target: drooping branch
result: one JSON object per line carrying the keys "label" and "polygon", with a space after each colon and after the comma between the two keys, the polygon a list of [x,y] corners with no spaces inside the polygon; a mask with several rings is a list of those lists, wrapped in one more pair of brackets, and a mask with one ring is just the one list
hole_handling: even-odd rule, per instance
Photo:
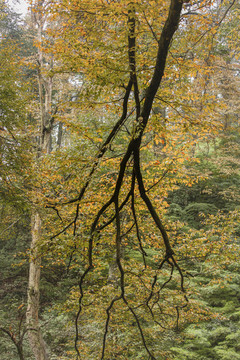
{"label": "drooping branch", "polygon": [[109,327],[111,311],[116,301],[121,300],[122,298],[121,294],[120,296],[113,298],[109,306],[106,311],[107,315],[107,319],[106,320],[104,333],[103,340],[102,351],[101,360],[105,359],[104,358],[106,345],[107,335]]}
{"label": "drooping branch", "polygon": [[[82,311],[83,287],[84,280],[94,265],[92,256],[93,252],[93,243],[95,234],[105,227],[109,226],[115,219],[116,228],[115,243],[116,261],[119,272],[120,280],[120,295],[112,299],[106,311],[107,315],[103,340],[101,360],[103,360],[106,346],[106,342],[110,318],[110,314],[115,302],[122,299],[135,320],[140,333],[143,345],[150,359],[155,359],[154,355],[149,349],[143,333],[142,326],[139,318],[133,307],[129,304],[125,294],[125,271],[122,264],[121,239],[121,229],[120,212],[128,201],[131,195],[132,202],[131,206],[140,248],[143,255],[145,254],[141,241],[135,209],[135,199],[134,195],[135,181],[135,177],[137,178],[139,193],[162,236],[166,251],[166,256],[164,262],[168,261],[174,254],[166,231],[151,201],[146,192],[142,176],[140,164],[140,148],[143,134],[148,122],[154,100],[163,76],[168,52],[171,41],[179,23],[182,4],[179,0],[171,0],[168,17],[163,28],[158,44],[158,49],[155,68],[150,84],[147,90],[142,110],[140,108],[139,94],[137,78],[135,54],[136,50],[135,19],[135,12],[134,5],[130,3],[128,9],[128,28],[129,32],[128,41],[128,52],[129,58],[130,78],[123,103],[123,111],[120,119],[115,126],[102,146],[100,151],[93,165],[88,177],[77,198],[70,201],[68,203],[78,202],[77,209],[78,214],[79,204],[101,159],[107,150],[109,145],[124,122],[127,114],[127,107],[132,87],[133,85],[134,96],[136,108],[136,126],[120,164],[119,170],[114,190],[110,198],[101,208],[96,215],[92,223],[88,244],[88,263],[79,281],[80,298],[79,299],[79,309],[77,314],[75,323],[76,329],[75,348],[79,357],[78,342],[78,320]],[[127,165],[132,157],[134,159],[133,170],[133,174],[131,188],[122,204],[119,203],[120,192],[126,172]],[[114,205],[114,214],[108,222],[97,228],[100,218],[113,203]],[[150,293],[148,303],[153,295],[157,277],[154,282]]]}
{"label": "drooping branch", "polygon": [[[135,202],[134,191],[132,195],[131,207],[134,220],[134,221],[136,228],[136,234],[138,241],[140,249],[142,255],[145,268],[146,268],[146,261],[145,256],[146,258],[147,254],[144,249],[142,244],[140,232],[137,217],[135,207]],[[133,175],[134,181],[135,183],[135,173],[133,170]]]}
{"label": "drooping branch", "polygon": [[77,198],[72,199],[65,203],[65,204],[69,204],[81,201],[91,181],[93,175],[98,166],[99,162],[104,155],[108,148],[111,142],[117,134],[119,130],[123,124],[127,116],[127,114],[128,102],[132,86],[132,80],[130,79],[126,88],[126,90],[123,102],[122,109],[123,107],[122,115],[113,128],[107,138],[102,145],[100,149],[89,174],[85,183],[82,187]]}
{"label": "drooping branch", "polygon": [[174,253],[170,244],[169,238],[164,226],[163,225],[151,201],[146,192],[143,181],[141,172],[140,167],[139,149],[135,149],[134,152],[134,159],[135,171],[138,183],[139,189],[140,194],[148,209],[156,225],[160,231],[165,245],[167,258],[173,255]]}
{"label": "drooping branch", "polygon": [[[127,195],[122,203],[119,207],[119,211],[121,211],[128,202],[129,198],[134,196],[135,180],[135,174],[134,176],[133,174],[132,179],[131,187]],[[111,224],[115,219],[116,218],[116,214],[114,214],[111,219],[110,219],[102,225],[98,227],[98,231],[100,231]]]}
{"label": "drooping branch", "polygon": [[133,316],[136,322],[138,329],[140,333],[143,345],[145,349],[149,356],[149,359],[153,360],[157,360],[156,359],[153,354],[150,350],[146,342],[145,338],[140,321],[137,315],[132,306],[131,307],[124,296],[123,299],[129,310]]}

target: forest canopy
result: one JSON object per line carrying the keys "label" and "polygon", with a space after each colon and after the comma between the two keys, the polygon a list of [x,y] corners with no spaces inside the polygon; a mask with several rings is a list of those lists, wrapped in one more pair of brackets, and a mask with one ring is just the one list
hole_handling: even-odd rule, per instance
{"label": "forest canopy", "polygon": [[25,360],[70,359],[155,359],[237,360],[239,349],[240,296],[239,287],[239,200],[240,196],[239,149],[239,69],[240,6],[235,0],[202,0],[198,1],[162,0],[94,0],[30,1],[28,14],[22,20],[5,0],[0,0],[0,193],[1,273],[0,351],[4,358]]}

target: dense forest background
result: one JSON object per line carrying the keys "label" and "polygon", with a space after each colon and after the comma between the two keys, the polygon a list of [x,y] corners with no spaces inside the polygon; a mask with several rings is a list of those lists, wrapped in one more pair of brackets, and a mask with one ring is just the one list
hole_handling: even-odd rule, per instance
{"label": "dense forest background", "polygon": [[240,360],[240,224],[239,219],[240,201],[240,59],[240,4],[233,0],[203,0],[186,2],[158,0],[107,1],[93,0],[32,1],[24,20],[4,0],[0,0],[0,282],[0,360],[93,359]]}

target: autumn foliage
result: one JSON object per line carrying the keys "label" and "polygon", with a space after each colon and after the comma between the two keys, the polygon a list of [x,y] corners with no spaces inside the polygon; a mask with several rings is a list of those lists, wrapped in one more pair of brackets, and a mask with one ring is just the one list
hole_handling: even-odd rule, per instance
{"label": "autumn foliage", "polygon": [[[229,107],[229,78],[239,61],[232,32],[240,25],[234,23],[233,29],[229,32],[229,22],[239,15],[235,1],[138,1],[63,0],[50,2],[38,1],[31,3],[31,13],[33,24],[35,55],[24,59],[24,64],[35,73],[34,87],[35,95],[28,110],[33,120],[29,126],[31,150],[33,154],[30,160],[31,173],[21,189],[26,197],[29,211],[41,218],[41,225],[38,229],[39,239],[28,253],[30,263],[43,268],[43,273],[58,271],[69,279],[69,288],[51,310],[55,314],[68,317],[65,326],[71,329],[63,359],[77,358],[88,359],[171,359],[178,351],[176,346],[172,352],[173,342],[182,342],[183,330],[189,325],[221,318],[219,314],[201,300],[201,287],[218,284],[223,287],[222,280],[213,275],[207,285],[195,279],[201,274],[201,263],[210,272],[217,273],[235,262],[239,253],[236,225],[238,216],[237,207],[227,208],[226,201],[237,194],[237,187],[223,193],[216,189],[209,179],[230,178],[236,181],[238,164],[222,145],[235,129],[239,117]],[[216,192],[220,202],[212,200]],[[234,97],[234,105],[237,111],[239,105]],[[232,87],[236,89],[237,85],[231,80]],[[236,146],[236,139],[232,140],[232,146]],[[227,69],[222,77],[222,67]],[[232,167],[228,168],[230,156]],[[225,165],[219,169],[219,162]]]}

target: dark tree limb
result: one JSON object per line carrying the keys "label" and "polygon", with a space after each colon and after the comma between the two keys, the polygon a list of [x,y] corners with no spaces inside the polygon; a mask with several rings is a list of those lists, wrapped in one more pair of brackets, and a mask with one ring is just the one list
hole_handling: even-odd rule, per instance
{"label": "dark tree limb", "polygon": [[139,149],[135,149],[134,154],[134,161],[135,171],[138,183],[139,189],[140,194],[148,209],[157,227],[160,231],[165,245],[166,251],[166,255],[169,257],[173,255],[174,253],[170,244],[169,238],[164,226],[163,225],[154,207],[153,206],[151,201],[146,192],[144,185],[140,168]]}
{"label": "dark tree limb", "polygon": [[123,109],[122,114],[120,118],[115,125],[105,141],[104,142],[101,147],[94,163],[85,183],[82,187],[77,198],[70,200],[64,204],[69,204],[81,201],[91,181],[93,175],[98,166],[100,160],[104,155],[108,148],[111,142],[117,134],[119,130],[123,124],[127,116],[127,114],[128,102],[132,86],[132,80],[130,79],[126,88],[126,90],[123,102]]}
{"label": "dark tree limb", "polygon": [[[142,343],[150,359],[154,360],[156,359],[147,344],[139,318],[135,310],[129,303],[125,294],[125,271],[122,264],[121,243],[121,227],[120,212],[127,203],[130,197],[132,198],[131,206],[139,244],[142,254],[145,254],[141,241],[137,218],[135,208],[135,199],[134,190],[136,177],[138,184],[139,193],[162,236],[164,242],[166,253],[165,257],[159,267],[159,271],[165,262],[169,263],[172,269],[176,266],[181,276],[181,287],[183,291],[183,275],[179,266],[173,257],[174,253],[169,240],[168,235],[148,195],[144,185],[140,164],[140,149],[143,135],[149,119],[153,103],[163,76],[168,52],[174,34],[178,26],[183,3],[178,0],[171,0],[168,16],[162,31],[158,44],[158,48],[154,72],[145,96],[142,108],[142,111],[140,107],[139,93],[136,68],[136,44],[135,25],[136,17],[134,4],[130,2],[128,8],[128,50],[130,74],[130,79],[128,84],[123,102],[123,108],[122,115],[105,141],[100,150],[85,183],[81,189],[78,197],[68,202],[69,204],[77,202],[77,210],[75,218],[73,222],[75,228],[79,210],[80,203],[96,169],[100,160],[107,150],[109,145],[114,138],[126,119],[128,103],[132,87],[133,88],[136,110],[136,126],[120,164],[119,170],[114,190],[109,200],[101,207],[92,223],[88,244],[88,263],[83,274],[80,278],[79,285],[80,294],[79,303],[79,308],[75,322],[76,331],[75,348],[79,358],[80,356],[79,351],[77,346],[78,342],[78,322],[82,309],[82,300],[84,295],[83,288],[83,284],[87,275],[93,268],[93,241],[96,234],[115,220],[116,228],[115,244],[116,260],[120,278],[120,295],[112,299],[109,306],[106,311],[107,315],[103,340],[101,360],[103,360],[105,351],[111,311],[117,301],[122,299],[135,321],[142,339]],[[126,172],[127,165],[132,157],[134,158],[133,173],[131,188],[121,206],[119,203],[120,192]],[[98,228],[98,224],[101,217],[112,204],[114,205],[114,215],[108,222]],[[155,276],[147,303],[148,305],[154,294],[154,288],[158,279]],[[170,278],[162,285],[162,289],[171,280],[172,272]]]}

